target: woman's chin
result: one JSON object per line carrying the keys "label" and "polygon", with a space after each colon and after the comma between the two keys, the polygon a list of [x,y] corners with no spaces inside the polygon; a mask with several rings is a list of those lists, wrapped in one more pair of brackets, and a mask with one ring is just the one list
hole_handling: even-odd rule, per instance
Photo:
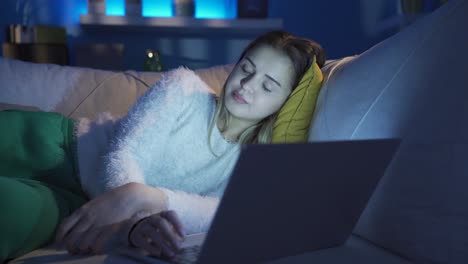
{"label": "woman's chin", "polygon": [[229,103],[227,100],[226,105],[226,107],[229,113],[234,116],[241,116],[245,115],[245,110],[242,108],[244,108],[247,106],[242,104],[237,103],[233,100],[229,100]]}

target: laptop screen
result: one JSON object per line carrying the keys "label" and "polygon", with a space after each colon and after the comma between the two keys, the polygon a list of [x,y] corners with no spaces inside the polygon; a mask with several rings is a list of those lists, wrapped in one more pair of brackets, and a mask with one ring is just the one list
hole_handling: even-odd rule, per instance
{"label": "laptop screen", "polygon": [[256,144],[243,146],[240,156],[232,174],[200,254],[198,263],[247,263],[265,261],[331,247],[342,245],[351,233],[378,182],[383,175],[400,143],[400,139],[383,139],[381,140],[365,140],[339,141],[293,144]]}

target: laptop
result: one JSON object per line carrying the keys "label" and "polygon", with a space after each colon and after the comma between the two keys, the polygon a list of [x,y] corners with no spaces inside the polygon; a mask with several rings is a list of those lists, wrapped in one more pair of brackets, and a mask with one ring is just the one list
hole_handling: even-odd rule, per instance
{"label": "laptop", "polygon": [[[208,233],[188,236],[182,253],[168,262],[177,263],[260,263],[317,250],[341,246],[347,240],[380,179],[384,174],[400,143],[400,139],[377,139],[371,140],[336,141],[290,144],[255,144],[242,146],[240,155],[220,203]],[[143,263],[162,263],[161,260],[139,254],[130,254],[124,254]]]}

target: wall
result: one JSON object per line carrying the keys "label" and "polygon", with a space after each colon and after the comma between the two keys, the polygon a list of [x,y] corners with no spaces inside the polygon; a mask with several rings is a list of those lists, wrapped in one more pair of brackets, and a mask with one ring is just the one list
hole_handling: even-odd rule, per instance
{"label": "wall", "polygon": [[[219,64],[234,63],[244,47],[257,34],[225,31],[226,32],[188,32],[148,30],[133,30],[126,28],[83,29],[78,23],[80,13],[86,13],[86,0],[3,0],[0,16],[0,24],[20,23],[61,25],[67,28],[71,59],[73,64],[75,60],[75,46],[90,43],[122,43],[125,47],[123,55],[123,69],[142,70],[146,49],[151,48],[160,50],[165,68],[172,68],[182,64],[194,68],[206,67]],[[310,0],[306,1],[296,0],[269,0],[269,17],[284,18],[284,29],[301,36],[311,38],[322,44],[327,51],[329,58],[336,58],[359,53],[398,31],[399,21],[391,21],[397,12],[396,4],[397,0]],[[17,9],[18,4],[23,5],[26,1],[30,2],[32,7],[30,11],[26,8]],[[5,32],[1,31],[0,41],[5,41]]]}
{"label": "wall", "polygon": [[[375,34],[368,34],[363,23],[367,13],[379,13],[381,9],[391,9],[395,1],[383,0],[349,0],[345,1],[339,0],[307,1],[292,0],[288,1],[278,0],[271,0],[270,15],[276,17],[283,17],[285,22],[285,29],[291,31],[292,33],[312,39],[320,43],[326,50],[329,58],[337,58],[360,53],[397,31],[395,29],[381,32],[375,32]],[[380,5],[372,6],[366,10],[364,7],[374,3],[380,3]],[[390,10],[389,13],[393,13],[397,10]],[[379,23],[377,19],[371,23]],[[292,5],[293,2],[298,4]]]}

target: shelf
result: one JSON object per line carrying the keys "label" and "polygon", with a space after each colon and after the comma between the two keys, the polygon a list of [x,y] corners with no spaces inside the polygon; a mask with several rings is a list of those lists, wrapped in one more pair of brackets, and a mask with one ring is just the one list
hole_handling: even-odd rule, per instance
{"label": "shelf", "polygon": [[119,16],[93,15],[80,15],[80,24],[83,26],[101,26],[124,27],[152,28],[169,29],[208,30],[238,30],[257,31],[281,29],[283,26],[283,19],[200,19],[189,17],[169,17],[171,18],[158,17]]}
{"label": "shelf", "polygon": [[68,65],[68,49],[66,44],[56,44],[34,43],[2,43],[3,57],[14,59],[38,63],[50,63],[62,65]]}

